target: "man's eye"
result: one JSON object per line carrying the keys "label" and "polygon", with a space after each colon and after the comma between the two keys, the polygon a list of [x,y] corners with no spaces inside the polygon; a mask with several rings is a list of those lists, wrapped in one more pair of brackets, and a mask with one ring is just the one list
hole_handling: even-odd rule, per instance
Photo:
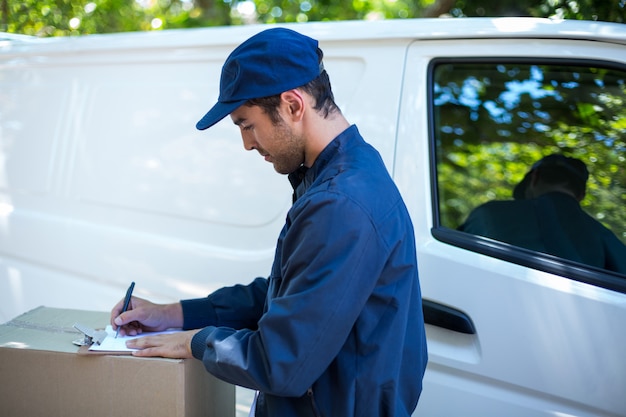
{"label": "man's eye", "polygon": [[253,126],[252,125],[248,125],[244,126],[242,124],[241,128],[243,131],[247,131],[252,129]]}

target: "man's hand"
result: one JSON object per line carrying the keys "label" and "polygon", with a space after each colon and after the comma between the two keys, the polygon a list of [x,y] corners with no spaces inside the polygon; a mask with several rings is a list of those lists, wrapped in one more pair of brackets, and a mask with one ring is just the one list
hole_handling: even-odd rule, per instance
{"label": "man's hand", "polygon": [[133,356],[148,357],[162,357],[176,359],[184,359],[193,357],[191,349],[191,341],[193,337],[199,330],[188,331],[161,335],[140,337],[140,338],[129,340],[126,344],[128,348],[141,349],[133,352]]}
{"label": "man's hand", "polygon": [[132,297],[127,312],[121,313],[124,304],[124,300],[120,300],[114,307],[111,312],[110,320],[113,331],[120,327],[120,334],[134,336],[140,334],[144,331],[160,331],[172,328],[181,328],[183,324],[182,306],[178,303],[170,304],[156,304],[137,297]]}

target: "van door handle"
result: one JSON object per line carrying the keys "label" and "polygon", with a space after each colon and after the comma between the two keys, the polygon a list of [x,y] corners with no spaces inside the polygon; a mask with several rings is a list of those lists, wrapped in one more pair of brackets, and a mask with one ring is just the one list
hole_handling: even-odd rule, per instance
{"label": "van door handle", "polygon": [[475,334],[476,332],[474,325],[470,317],[465,313],[461,311],[427,299],[423,299],[422,304],[425,323],[451,330],[457,332],[467,334]]}

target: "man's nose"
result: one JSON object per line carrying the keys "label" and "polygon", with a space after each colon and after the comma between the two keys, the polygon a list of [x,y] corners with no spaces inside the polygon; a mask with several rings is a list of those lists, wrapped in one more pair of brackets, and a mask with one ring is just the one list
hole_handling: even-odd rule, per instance
{"label": "man's nose", "polygon": [[256,143],[252,137],[248,134],[245,133],[247,132],[242,132],[242,137],[244,148],[249,151],[256,149]]}

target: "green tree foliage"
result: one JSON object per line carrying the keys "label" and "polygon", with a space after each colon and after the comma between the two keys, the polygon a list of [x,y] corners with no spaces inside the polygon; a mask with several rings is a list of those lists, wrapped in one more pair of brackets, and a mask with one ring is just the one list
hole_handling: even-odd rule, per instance
{"label": "green tree foliage", "polygon": [[626,22],[626,0],[500,0],[496,2],[483,0],[3,0],[0,0],[0,31],[40,36],[59,36],[130,31],[140,31],[255,23],[291,22],[364,19],[385,19],[448,16],[456,17],[471,16],[529,16]]}
{"label": "green tree foliage", "polygon": [[540,17],[553,17],[565,19],[592,20],[598,20],[622,23],[626,22],[626,13],[625,2],[621,0],[529,0],[522,1],[516,0],[502,0],[487,3],[483,0],[457,0],[451,10],[451,15],[456,17],[465,16],[470,17],[493,16],[517,16]]}
{"label": "green tree foliage", "polygon": [[158,30],[164,29],[200,27],[232,24],[231,15],[231,4],[218,0],[198,0],[194,3],[190,1],[168,0],[32,0],[17,1],[0,0],[3,4],[0,29],[8,32],[39,36],[60,36],[103,33]]}

